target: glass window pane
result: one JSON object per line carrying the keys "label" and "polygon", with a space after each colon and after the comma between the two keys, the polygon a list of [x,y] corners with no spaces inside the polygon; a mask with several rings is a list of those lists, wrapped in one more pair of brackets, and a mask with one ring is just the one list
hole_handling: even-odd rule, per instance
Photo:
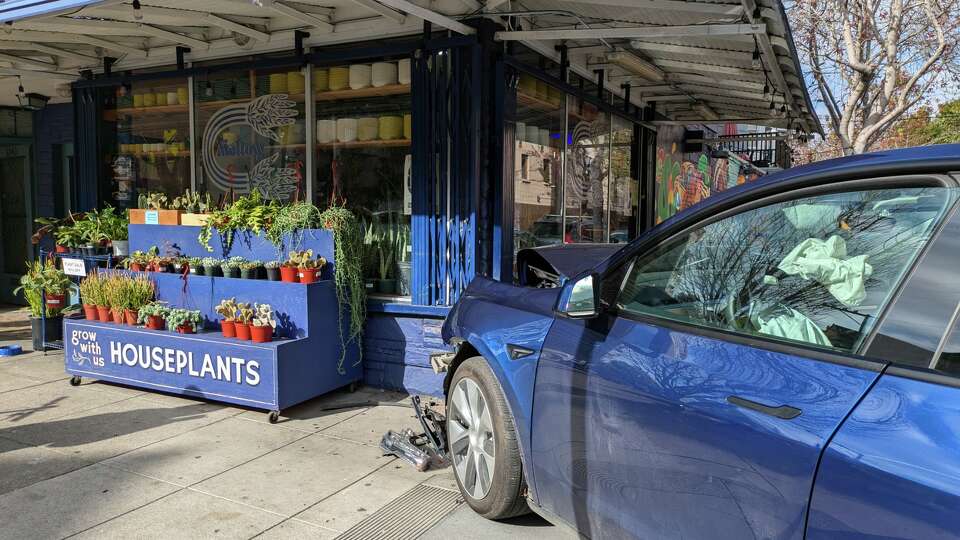
{"label": "glass window pane", "polygon": [[922,246],[928,241],[932,231],[957,192],[947,188],[904,188],[832,194],[796,200],[751,210],[703,227],[638,259],[617,304],[625,311],[662,317],[689,323],[851,352],[856,351]]}
{"label": "glass window pane", "polygon": [[592,242],[607,242],[608,181],[610,168],[610,116],[590,104],[571,99],[568,114],[567,152],[565,158],[565,193],[566,221],[563,241],[567,243]]}
{"label": "glass window pane", "polygon": [[612,187],[610,191],[610,232],[609,241],[613,243],[624,243],[635,237],[637,228],[636,217],[639,201],[639,183],[633,173],[633,124],[627,120],[614,116],[613,123],[611,163],[611,177]]}
{"label": "glass window pane", "polygon": [[197,150],[198,184],[201,190],[210,193],[214,201],[229,200],[256,189],[266,198],[287,201],[305,198],[305,150],[304,75],[301,69],[285,68],[270,70],[241,70],[218,72],[194,79],[197,130],[200,146]]}
{"label": "glass window pane", "polygon": [[171,199],[190,187],[190,156],[188,82],[187,77],[134,82],[130,85],[117,87],[116,109],[104,111],[107,123],[116,122],[116,153],[111,161],[114,166],[114,184],[112,198],[119,207],[136,207],[138,195],[149,192],[163,192]]}
{"label": "glass window pane", "polygon": [[563,145],[562,136],[565,118],[564,95],[557,89],[529,75],[520,73],[516,93],[516,115],[508,120],[514,126],[513,155],[514,168],[513,175],[515,204],[514,213],[514,250],[561,243],[561,213],[562,209],[561,156]]}
{"label": "glass window pane", "polygon": [[368,292],[385,295],[409,295],[412,250],[410,228],[412,208],[411,175],[412,108],[409,58],[397,58],[374,63],[313,67],[316,120],[316,148],[315,203],[322,207],[334,202],[343,203],[357,215],[365,228],[364,276],[369,279]]}

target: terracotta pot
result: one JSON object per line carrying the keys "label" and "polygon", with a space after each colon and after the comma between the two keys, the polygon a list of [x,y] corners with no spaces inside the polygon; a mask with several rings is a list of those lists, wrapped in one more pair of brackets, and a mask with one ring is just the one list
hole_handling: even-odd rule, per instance
{"label": "terracotta pot", "polygon": [[298,282],[299,270],[298,268],[290,266],[281,266],[280,269],[281,281],[294,283]]}
{"label": "terracotta pot", "polygon": [[153,315],[147,316],[147,328],[157,330],[163,330],[165,327],[165,321],[163,317]]}
{"label": "terracotta pot", "polygon": [[141,263],[131,263],[130,268],[134,271],[144,271],[144,265]]}
{"label": "terracotta pot", "polygon": [[110,308],[106,306],[96,306],[98,314],[98,320],[101,322],[111,322],[112,318]]}
{"label": "terracotta pot", "polygon": [[137,311],[130,309],[124,309],[124,322],[126,325],[135,326],[137,323]]}
{"label": "terracotta pot", "polygon": [[97,307],[91,304],[83,304],[83,309],[86,320],[91,320],[95,321],[98,320],[98,316]]}
{"label": "terracotta pot", "polygon": [[272,341],[273,328],[270,326],[259,326],[251,325],[249,328],[250,336],[254,342],[263,343]]}
{"label": "terracotta pot", "polygon": [[55,247],[55,252],[58,253],[68,253],[69,249],[65,246],[64,246],[57,244]]}
{"label": "terracotta pot", "polygon": [[236,337],[235,321],[221,320],[221,325],[222,335],[225,337],[231,338]]}
{"label": "terracotta pot", "polygon": [[299,279],[301,283],[313,283],[317,281],[318,269],[316,268],[300,268],[299,271]]}
{"label": "terracotta pot", "polygon": [[56,310],[63,309],[65,305],[66,298],[64,294],[51,294],[47,293],[45,302],[47,308],[56,309]]}
{"label": "terracotta pot", "polygon": [[116,324],[123,324],[124,320],[124,315],[123,311],[119,309],[115,310],[111,310],[112,322]]}
{"label": "terracotta pot", "polygon": [[194,326],[191,324],[185,324],[177,327],[177,332],[183,334],[194,334],[195,332]]}
{"label": "terracotta pot", "polygon": [[251,338],[251,325],[241,323],[237,322],[234,326],[237,339],[250,340]]}

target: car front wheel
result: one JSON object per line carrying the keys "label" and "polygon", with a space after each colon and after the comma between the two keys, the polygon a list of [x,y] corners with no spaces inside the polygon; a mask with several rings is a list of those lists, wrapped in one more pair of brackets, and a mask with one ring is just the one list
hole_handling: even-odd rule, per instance
{"label": "car front wheel", "polygon": [[447,426],[448,446],[458,486],[467,503],[479,514],[490,519],[504,519],[529,512],[524,495],[526,490],[515,427],[499,383],[482,357],[472,357],[460,364],[453,376],[447,398]]}

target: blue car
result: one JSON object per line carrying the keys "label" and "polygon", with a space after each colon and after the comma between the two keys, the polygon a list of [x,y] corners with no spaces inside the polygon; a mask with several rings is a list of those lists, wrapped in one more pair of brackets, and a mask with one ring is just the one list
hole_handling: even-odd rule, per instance
{"label": "blue car", "polygon": [[446,319],[442,337],[457,350],[445,378],[448,446],[458,484],[467,503],[482,516],[498,520],[532,510],[588,538],[841,538],[960,538],[960,329],[960,145],[945,145],[855,156],[788,170],[718,194],[660,224],[627,245],[572,245],[526,250],[518,253],[518,285],[476,278]]}

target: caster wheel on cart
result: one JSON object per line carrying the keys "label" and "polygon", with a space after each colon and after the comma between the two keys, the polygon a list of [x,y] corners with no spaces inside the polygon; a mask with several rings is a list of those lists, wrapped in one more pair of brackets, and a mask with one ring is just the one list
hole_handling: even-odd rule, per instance
{"label": "caster wheel on cart", "polygon": [[268,419],[271,424],[274,424],[278,422],[279,418],[279,411],[271,411],[268,415]]}
{"label": "caster wheel on cart", "polygon": [[71,378],[69,382],[71,386],[79,386],[81,383],[81,377],[76,375]]}

